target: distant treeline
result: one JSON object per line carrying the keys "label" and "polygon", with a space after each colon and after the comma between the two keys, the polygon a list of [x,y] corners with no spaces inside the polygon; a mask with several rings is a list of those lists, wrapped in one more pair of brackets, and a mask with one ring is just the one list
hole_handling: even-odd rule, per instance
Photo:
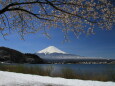
{"label": "distant treeline", "polygon": [[26,53],[25,54],[20,52],[16,50],[5,47],[0,47],[0,62],[13,63],[25,63],[38,64],[45,63],[43,59],[42,59],[38,56],[34,54]]}
{"label": "distant treeline", "polygon": [[38,56],[39,55],[28,53],[22,53],[16,50],[5,47],[0,47],[0,63],[22,63],[37,64],[47,64],[45,63],[50,64],[71,64],[69,63],[74,64],[115,64],[115,59],[58,59],[60,60],[55,59],[49,60],[51,59],[47,60],[49,59],[43,59]]}

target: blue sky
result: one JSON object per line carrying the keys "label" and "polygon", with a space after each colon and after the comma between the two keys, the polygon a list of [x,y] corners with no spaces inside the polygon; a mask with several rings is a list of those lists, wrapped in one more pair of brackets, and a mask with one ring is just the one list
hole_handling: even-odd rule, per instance
{"label": "blue sky", "polygon": [[57,28],[58,29],[53,29],[53,28],[49,30],[48,31],[52,38],[50,39],[49,39],[42,34],[42,32],[39,32],[35,34],[30,34],[25,36],[25,40],[20,40],[20,36],[15,33],[13,33],[5,38],[8,40],[4,40],[0,35],[0,46],[3,46],[15,49],[20,51],[24,53],[34,53],[49,46],[54,46],[68,53],[70,53],[83,56],[98,57],[104,57],[115,58],[115,29],[113,26],[113,29],[109,31],[105,30],[103,30],[96,28],[94,29],[98,29],[94,32],[96,33],[95,35],[91,35],[87,36],[83,34],[77,39],[72,33],[69,33],[69,37],[70,41],[68,42],[63,43],[64,39],[64,35],[61,30]]}
{"label": "blue sky", "polygon": [[63,43],[64,39],[64,35],[61,30],[57,28],[58,29],[52,29],[48,30],[48,31],[52,38],[50,39],[49,39],[43,35],[42,36],[42,32],[39,32],[35,34],[30,34],[25,36],[25,40],[20,40],[20,36],[15,33],[13,33],[5,38],[7,38],[7,40],[4,40],[1,36],[0,39],[0,46],[3,46],[15,49],[20,51],[24,53],[34,53],[42,49],[52,45],[68,53],[70,53],[83,56],[98,57],[104,57],[115,58],[115,31],[114,27],[111,31],[103,30],[97,28],[96,33],[95,35],[91,35],[87,36],[83,34],[77,39],[71,32],[69,35],[70,41],[68,42]]}

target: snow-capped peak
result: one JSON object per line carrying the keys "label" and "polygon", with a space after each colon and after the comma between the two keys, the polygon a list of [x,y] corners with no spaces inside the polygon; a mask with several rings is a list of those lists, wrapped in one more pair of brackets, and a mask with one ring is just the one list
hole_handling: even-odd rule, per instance
{"label": "snow-capped peak", "polygon": [[42,50],[37,52],[38,53],[43,53],[48,54],[55,53],[59,53],[66,54],[66,52],[62,51],[59,49],[53,46],[50,46]]}

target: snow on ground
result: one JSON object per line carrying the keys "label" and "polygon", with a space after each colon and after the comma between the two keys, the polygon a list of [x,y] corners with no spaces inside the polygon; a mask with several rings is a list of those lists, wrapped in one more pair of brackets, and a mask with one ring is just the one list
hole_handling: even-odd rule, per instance
{"label": "snow on ground", "polygon": [[0,71],[0,86],[115,86],[115,82],[108,82],[94,81],[86,80],[70,79],[58,78],[54,78],[46,76],[40,76],[36,75],[24,74],[18,73],[8,72]]}

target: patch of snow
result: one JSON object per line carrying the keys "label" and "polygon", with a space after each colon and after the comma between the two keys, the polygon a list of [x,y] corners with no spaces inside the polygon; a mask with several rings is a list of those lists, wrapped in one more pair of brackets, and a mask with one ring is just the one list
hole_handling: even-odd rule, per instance
{"label": "patch of snow", "polygon": [[37,52],[38,53],[43,53],[48,54],[55,53],[59,53],[66,54],[66,52],[62,51],[59,49],[53,46],[50,46],[42,50]]}
{"label": "patch of snow", "polygon": [[24,74],[18,73],[8,72],[0,71],[0,86],[51,86],[49,85],[54,86],[115,86],[115,82],[104,82],[98,81],[84,80],[72,79],[56,78],[45,76],[32,75],[28,74]]}

